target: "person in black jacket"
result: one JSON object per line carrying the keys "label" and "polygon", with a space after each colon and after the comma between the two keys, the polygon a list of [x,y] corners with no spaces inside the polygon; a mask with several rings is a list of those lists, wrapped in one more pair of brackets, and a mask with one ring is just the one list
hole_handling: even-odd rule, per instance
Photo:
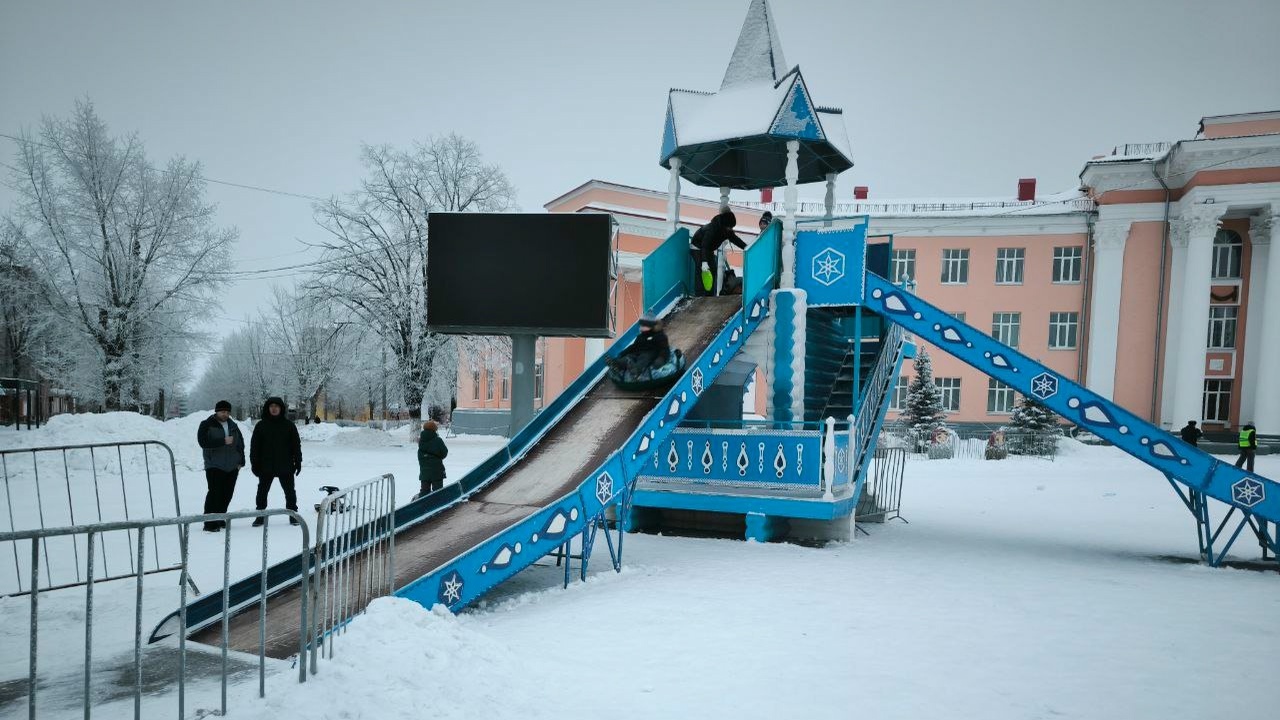
{"label": "person in black jacket", "polygon": [[423,424],[418,443],[418,459],[420,470],[420,488],[419,497],[442,488],[446,477],[446,473],[443,460],[447,457],[448,449],[438,433],[438,423],[433,420],[429,420]]}
{"label": "person in black jacket", "polygon": [[[227,512],[234,490],[239,470],[245,463],[245,445],[243,436],[237,425],[230,417],[232,406],[228,401],[221,400],[216,403],[214,414],[202,421],[197,429],[197,441],[202,449],[206,478],[208,487],[203,510],[204,514],[215,514]],[[203,530],[216,533],[225,527],[224,521],[204,522]]]}
{"label": "person in black jacket", "polygon": [[[725,209],[696,231],[691,238],[691,249],[699,276],[704,269],[715,275],[717,264],[717,250],[727,241],[744,250],[748,245],[733,232],[737,222],[736,217],[731,210]],[[706,292],[705,286],[699,285],[698,290]],[[733,283],[726,277],[726,287]]]}
{"label": "person in black jacket", "polygon": [[647,314],[639,320],[640,331],[633,343],[615,359],[606,360],[606,363],[634,377],[638,376],[652,367],[660,366],[666,362],[670,354],[669,340],[663,329],[661,320]]}
{"label": "person in black jacket", "polygon": [[1185,442],[1193,446],[1198,446],[1198,441],[1203,435],[1203,431],[1197,427],[1197,421],[1191,420],[1180,430],[1181,439]]}
{"label": "person in black jacket", "polygon": [[[298,510],[294,481],[295,476],[301,473],[302,457],[299,433],[294,423],[288,419],[284,402],[278,397],[270,397],[263,406],[262,417],[254,428],[250,444],[250,463],[252,472],[258,479],[256,506],[259,510],[266,509],[268,496],[273,479],[278,478],[285,495],[286,507],[294,511]],[[265,522],[265,517],[257,517],[252,525],[261,527]],[[298,524],[296,519],[290,518],[292,524]]]}

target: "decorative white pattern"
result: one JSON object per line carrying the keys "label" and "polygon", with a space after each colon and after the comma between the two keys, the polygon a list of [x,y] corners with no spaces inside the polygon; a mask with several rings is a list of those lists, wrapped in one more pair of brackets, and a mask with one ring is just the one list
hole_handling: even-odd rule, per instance
{"label": "decorative white pattern", "polygon": [[608,472],[604,472],[597,478],[596,493],[596,497],[600,504],[604,505],[612,498],[614,493],[613,488],[614,483],[612,477]]}
{"label": "decorative white pattern", "polygon": [[845,255],[831,247],[827,247],[812,258],[811,277],[818,283],[829,287],[845,276]]}
{"label": "decorative white pattern", "polygon": [[783,477],[787,466],[787,462],[784,453],[783,446],[780,442],[778,445],[773,464],[776,476],[779,478]]}
{"label": "decorative white pattern", "polygon": [[704,445],[704,451],[700,459],[704,474],[710,474],[712,468],[714,463],[714,458],[711,451],[711,445],[709,441],[706,441]]}
{"label": "decorative white pattern", "polygon": [[1055,395],[1058,390],[1058,382],[1057,378],[1049,373],[1045,372],[1038,375],[1032,379],[1032,395],[1043,401]]}
{"label": "decorative white pattern", "polygon": [[1265,498],[1265,485],[1251,478],[1245,477],[1232,485],[1232,498],[1240,505],[1250,508],[1262,502]]}

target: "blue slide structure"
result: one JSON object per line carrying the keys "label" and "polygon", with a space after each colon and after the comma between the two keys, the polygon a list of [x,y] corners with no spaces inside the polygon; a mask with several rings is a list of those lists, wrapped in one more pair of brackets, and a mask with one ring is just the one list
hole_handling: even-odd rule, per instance
{"label": "blue slide structure", "polygon": [[[999,342],[874,273],[866,273],[864,306],[993,378],[1042,403],[1051,410],[1166,475],[1172,484],[1186,486],[1188,494],[1180,494],[1201,525],[1201,550],[1212,565],[1216,563],[1248,524],[1261,541],[1276,551],[1278,538],[1265,522],[1280,523],[1280,485],[1273,480],[1239,469],[1183,442],[1159,428]],[[1205,497],[1217,499],[1232,508],[1216,532],[1209,526]],[[1215,555],[1213,543],[1237,511],[1243,520]]]}

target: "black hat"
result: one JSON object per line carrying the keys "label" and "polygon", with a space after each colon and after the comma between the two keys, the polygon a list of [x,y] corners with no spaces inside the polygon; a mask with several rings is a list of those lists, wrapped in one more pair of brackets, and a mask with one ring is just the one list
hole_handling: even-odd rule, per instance
{"label": "black hat", "polygon": [[232,411],[232,406],[230,402],[225,400],[219,400],[215,405],[215,412],[223,410]]}

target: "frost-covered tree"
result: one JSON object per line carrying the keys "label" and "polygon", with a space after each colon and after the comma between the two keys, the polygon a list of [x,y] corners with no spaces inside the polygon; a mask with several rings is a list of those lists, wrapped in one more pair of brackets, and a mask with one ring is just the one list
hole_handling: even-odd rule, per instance
{"label": "frost-covered tree", "polygon": [[353,350],[357,334],[349,329],[349,324],[341,320],[335,308],[329,301],[298,291],[290,291],[275,287],[270,308],[262,314],[262,326],[269,353],[275,356],[288,395],[295,406],[309,418],[315,415],[320,394]]}
{"label": "frost-covered tree", "polygon": [[1014,434],[1009,440],[1010,451],[1014,454],[1027,454],[1040,455],[1047,454],[1055,445],[1060,429],[1056,415],[1046,407],[1031,397],[1023,396],[1018,406],[1014,409],[1008,429]]}
{"label": "frost-covered tree", "polygon": [[201,377],[189,395],[189,405],[192,410],[212,409],[217,401],[226,400],[232,403],[236,417],[256,417],[265,398],[283,384],[283,375],[279,372],[275,357],[267,357],[267,345],[262,328],[258,323],[250,323],[235,331],[223,339],[219,347],[210,358]]}
{"label": "frost-covered tree", "polygon": [[508,210],[515,206],[515,190],[500,167],[485,162],[476,144],[453,133],[401,150],[385,146],[364,146],[361,157],[368,173],[359,190],[341,199],[335,198],[314,208],[317,222],[331,237],[321,245],[325,262],[308,284],[309,291],[342,306],[382,339],[394,359],[403,403],[422,410],[445,386],[453,388],[459,346],[454,338],[429,332],[426,326],[426,274],[427,214],[432,211],[491,212]]}
{"label": "frost-covered tree", "polygon": [[921,346],[914,360],[914,377],[909,386],[903,416],[911,433],[918,438],[930,438],[940,428],[945,428],[945,411],[941,392],[934,382],[931,358],[925,348]]}
{"label": "frost-covered tree", "polygon": [[80,101],[68,119],[44,118],[37,134],[23,133],[10,183],[19,195],[8,224],[18,232],[17,241],[30,252],[32,270],[41,277],[41,304],[65,339],[61,357],[51,362],[63,375],[57,379],[88,399],[100,401],[107,409],[133,408],[151,400],[157,385],[182,377],[189,360],[184,351],[199,334],[191,322],[212,291],[221,284],[236,231],[214,226],[215,206],[205,201],[205,184],[198,163],[175,157],[161,169],[150,165],[137,135],[114,137],[89,101]]}

